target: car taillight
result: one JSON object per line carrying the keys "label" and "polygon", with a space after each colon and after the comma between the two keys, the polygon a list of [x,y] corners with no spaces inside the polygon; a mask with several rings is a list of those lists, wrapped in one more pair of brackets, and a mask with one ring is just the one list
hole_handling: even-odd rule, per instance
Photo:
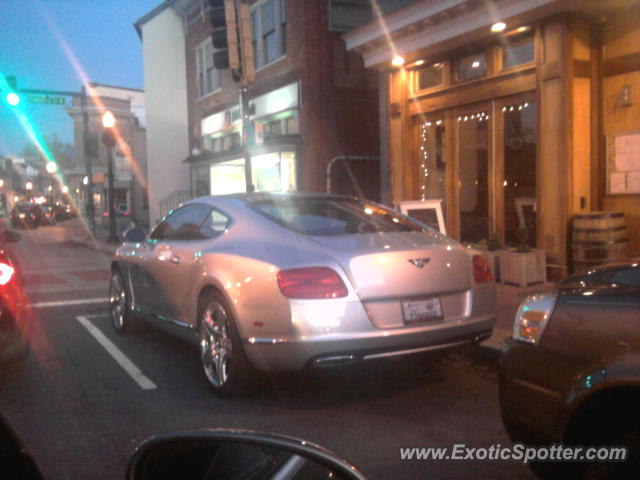
{"label": "car taillight", "polygon": [[5,285],[10,281],[13,276],[15,272],[15,271],[13,267],[4,263],[0,262],[0,285]]}
{"label": "car taillight", "polygon": [[483,255],[474,255],[472,259],[473,269],[474,276],[476,283],[483,283],[488,282],[493,280],[493,279],[488,261]]}
{"label": "car taillight", "polygon": [[330,268],[326,267],[305,267],[285,270],[281,270],[277,275],[277,279],[278,285],[282,293],[287,297],[301,299],[312,299],[335,298],[347,296],[348,292],[347,288],[338,274]]}

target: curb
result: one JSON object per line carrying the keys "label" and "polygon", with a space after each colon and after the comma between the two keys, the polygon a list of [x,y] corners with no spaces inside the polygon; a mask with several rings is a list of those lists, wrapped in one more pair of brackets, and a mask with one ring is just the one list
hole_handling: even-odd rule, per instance
{"label": "curb", "polygon": [[483,357],[495,360],[500,357],[502,349],[502,343],[512,335],[512,331],[510,330],[495,328],[491,337],[483,342],[477,345],[477,348],[476,352]]}
{"label": "curb", "polygon": [[73,237],[69,239],[72,242],[84,246],[89,249],[109,256],[113,256],[118,247],[115,243],[112,247],[107,245],[103,245],[100,241],[85,238]]}

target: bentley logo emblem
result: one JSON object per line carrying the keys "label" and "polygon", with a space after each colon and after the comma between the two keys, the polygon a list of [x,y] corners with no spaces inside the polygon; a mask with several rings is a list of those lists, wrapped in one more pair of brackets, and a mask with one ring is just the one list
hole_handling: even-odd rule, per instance
{"label": "bentley logo emblem", "polygon": [[430,260],[430,258],[419,258],[415,259],[408,259],[408,263],[409,262],[415,266],[422,269]]}

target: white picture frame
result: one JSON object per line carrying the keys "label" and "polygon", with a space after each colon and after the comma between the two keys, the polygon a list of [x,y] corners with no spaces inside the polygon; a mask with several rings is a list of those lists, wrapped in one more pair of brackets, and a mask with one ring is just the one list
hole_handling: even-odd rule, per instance
{"label": "white picture frame", "polygon": [[424,215],[420,215],[415,213],[412,216],[412,212],[420,211],[432,213],[435,212],[437,223],[437,228],[442,234],[446,235],[446,228],[443,214],[442,199],[428,199],[430,200],[410,201],[404,201],[397,204],[400,212],[432,227],[436,228],[432,221],[426,220]]}

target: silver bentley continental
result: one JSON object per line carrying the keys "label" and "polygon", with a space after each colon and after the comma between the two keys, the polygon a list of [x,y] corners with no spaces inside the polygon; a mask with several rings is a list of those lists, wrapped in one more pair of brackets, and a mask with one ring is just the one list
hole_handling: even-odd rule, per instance
{"label": "silver bentley continental", "polygon": [[160,324],[197,343],[204,372],[217,395],[231,395],[246,391],[263,372],[296,371],[308,367],[327,367],[449,348],[489,338],[496,318],[494,281],[485,257],[415,220],[379,204],[360,199],[324,194],[275,194],[253,193],[195,198],[173,211],[147,235],[139,228],[128,229],[111,265],[110,308],[112,323],[117,332],[124,333],[136,322],[144,319]]}

